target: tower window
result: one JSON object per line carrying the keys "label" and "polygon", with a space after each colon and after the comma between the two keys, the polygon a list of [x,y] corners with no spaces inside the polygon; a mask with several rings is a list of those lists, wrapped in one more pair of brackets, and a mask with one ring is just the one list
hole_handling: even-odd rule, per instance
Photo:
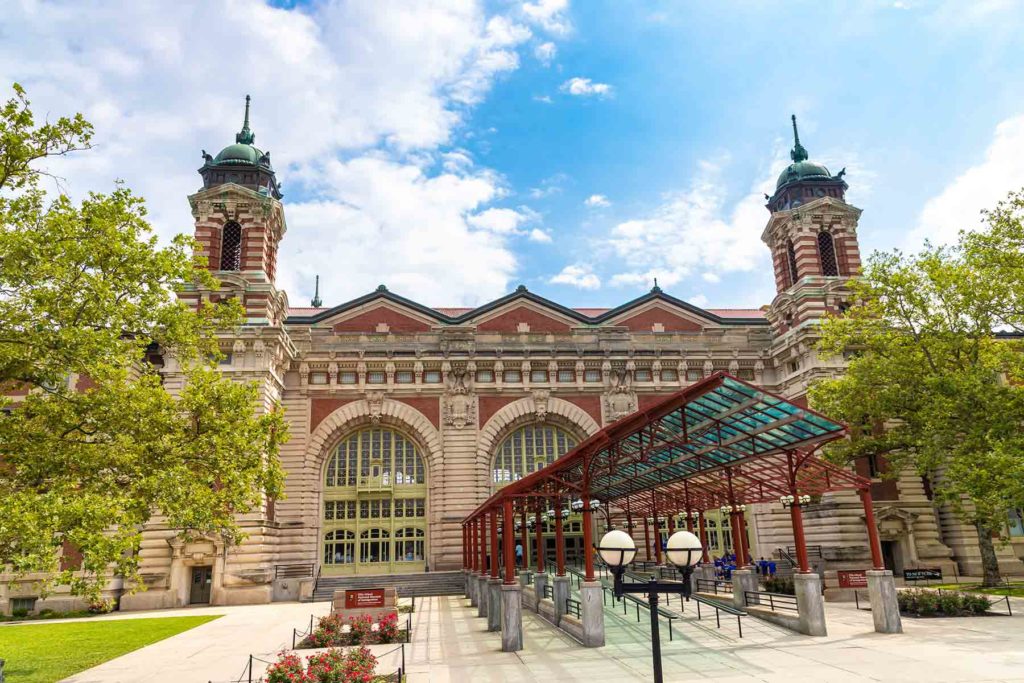
{"label": "tower window", "polygon": [[821,265],[822,275],[827,276],[839,276],[837,264],[834,241],[833,237],[828,231],[820,231],[817,237],[819,256]]}
{"label": "tower window", "polygon": [[220,270],[229,271],[239,271],[241,264],[242,238],[242,230],[240,225],[236,222],[231,221],[225,224],[222,231],[222,242]]}
{"label": "tower window", "polygon": [[794,247],[792,241],[788,239],[787,244],[787,257],[790,280],[790,284],[794,286],[799,279],[796,256]]}

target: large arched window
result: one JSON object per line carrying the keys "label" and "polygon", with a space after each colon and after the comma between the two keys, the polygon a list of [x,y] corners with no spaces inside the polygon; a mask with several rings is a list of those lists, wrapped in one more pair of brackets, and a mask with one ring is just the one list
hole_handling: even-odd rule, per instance
{"label": "large arched window", "polygon": [[424,529],[408,527],[396,530],[395,535],[395,562],[406,562],[423,561],[424,557]]}
{"label": "large arched window", "polygon": [[839,276],[833,235],[826,231],[822,231],[817,234],[817,239],[820,262],[823,276]]}
{"label": "large arched window", "polygon": [[796,255],[792,240],[787,240],[787,244],[786,247],[787,251],[786,255],[790,282],[789,285],[795,285],[799,279]]}
{"label": "large arched window", "polygon": [[577,445],[577,440],[567,432],[555,426],[554,425],[529,425],[519,428],[507,437],[497,449],[492,470],[492,481],[497,489],[540,469],[566,453]]}
{"label": "large arched window", "polygon": [[425,483],[425,469],[423,459],[414,443],[402,434],[386,428],[372,428],[354,433],[342,441],[328,460],[324,483],[326,487],[366,487],[389,488],[396,486],[421,485]]}
{"label": "large arched window", "polygon": [[231,221],[224,225],[222,231],[222,238],[220,270],[229,271],[239,271],[241,267],[242,243],[242,228],[237,222]]}

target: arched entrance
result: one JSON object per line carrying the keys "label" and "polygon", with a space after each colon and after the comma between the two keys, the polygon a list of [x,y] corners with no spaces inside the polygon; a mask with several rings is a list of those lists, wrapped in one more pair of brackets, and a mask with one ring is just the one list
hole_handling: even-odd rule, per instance
{"label": "arched entrance", "polygon": [[322,529],[321,570],[324,575],[396,573],[424,571],[426,558],[427,492],[425,463],[420,448],[412,438],[389,426],[373,426],[350,432],[328,453],[322,473]]}
{"label": "arched entrance", "polygon": [[[579,440],[567,431],[551,423],[525,425],[508,434],[499,444],[494,456],[491,469],[493,490],[497,491],[510,483],[544,467],[574,448]],[[582,515],[569,509],[567,514],[563,516],[563,530],[567,561],[571,563],[583,556]],[[552,514],[544,514],[542,520],[542,535],[546,561],[554,562],[555,552],[555,521]],[[527,517],[527,543],[523,550],[524,555],[533,565],[536,545],[535,518]],[[521,519],[516,524],[518,543],[522,538]]]}

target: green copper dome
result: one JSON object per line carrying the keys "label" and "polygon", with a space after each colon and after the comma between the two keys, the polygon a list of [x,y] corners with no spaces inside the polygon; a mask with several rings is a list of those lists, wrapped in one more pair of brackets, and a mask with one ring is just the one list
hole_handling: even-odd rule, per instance
{"label": "green copper dome", "polygon": [[828,180],[833,178],[825,166],[808,161],[808,152],[801,144],[799,140],[795,114],[792,121],[794,136],[794,147],[791,151],[790,155],[793,162],[780,175],[777,182],[777,190],[788,183],[801,180]]}
{"label": "green copper dome", "polygon": [[215,164],[229,164],[244,163],[256,165],[263,155],[262,151],[250,144],[236,143],[226,147],[217,154],[212,162]]}

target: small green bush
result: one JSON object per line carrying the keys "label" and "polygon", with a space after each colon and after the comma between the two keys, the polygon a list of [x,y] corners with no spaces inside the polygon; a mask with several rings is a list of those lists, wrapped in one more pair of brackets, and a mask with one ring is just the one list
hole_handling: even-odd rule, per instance
{"label": "small green bush", "polygon": [[765,591],[789,595],[795,595],[795,587],[792,579],[788,579],[781,577],[768,577],[764,579]]}
{"label": "small green bush", "polygon": [[915,616],[964,616],[981,615],[985,613],[991,605],[990,601],[982,596],[970,594],[945,591],[941,593],[923,589],[912,589],[897,592],[897,596],[900,612]]}
{"label": "small green bush", "polygon": [[21,608],[12,610],[12,615],[14,618],[21,619],[27,617],[29,613],[28,609],[24,608]]}

